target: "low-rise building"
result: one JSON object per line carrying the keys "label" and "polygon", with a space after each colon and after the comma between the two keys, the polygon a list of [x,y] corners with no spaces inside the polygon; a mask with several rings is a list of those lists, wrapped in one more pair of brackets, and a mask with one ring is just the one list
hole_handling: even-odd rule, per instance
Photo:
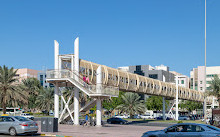
{"label": "low-rise building", "polygon": [[[189,88],[189,84],[190,86],[189,81],[189,77],[180,73],[179,73],[175,71],[169,71],[172,73],[176,76],[178,76],[178,85],[186,88]],[[175,80],[176,82],[176,78],[175,76]]]}
{"label": "low-rise building", "polygon": [[[211,89],[210,86],[212,79],[213,81],[214,76],[216,76],[220,77],[220,66],[218,66],[206,67],[206,79],[204,73],[205,67],[203,66],[198,66],[198,68],[193,68],[190,72],[190,88],[193,89],[204,92],[204,87],[206,91]],[[211,107],[218,107],[218,103],[217,98],[214,98],[214,105]],[[208,108],[212,106],[210,105],[208,105]],[[205,80],[206,82],[204,85]]]}
{"label": "low-rise building", "polygon": [[144,76],[149,77],[151,78],[160,80],[166,82],[174,82],[175,80],[175,76],[174,74],[169,72],[169,67],[162,65],[153,67],[150,65],[138,65],[134,66],[130,66],[122,67],[117,68],[120,70],[129,72]]}
{"label": "low-rise building", "polygon": [[20,83],[23,79],[32,78],[37,78],[38,72],[38,70],[36,70],[25,68],[21,68],[23,69],[17,69],[17,71],[16,75]]}
{"label": "low-rise building", "polygon": [[43,86],[45,88],[50,87],[54,87],[53,84],[49,83],[46,82],[46,76],[47,78],[46,73],[45,71],[39,71],[37,75],[37,77],[40,82],[41,86]]}

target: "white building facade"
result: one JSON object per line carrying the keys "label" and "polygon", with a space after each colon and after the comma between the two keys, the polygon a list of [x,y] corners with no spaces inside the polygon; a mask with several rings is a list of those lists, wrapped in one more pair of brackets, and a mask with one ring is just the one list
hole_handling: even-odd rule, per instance
{"label": "white building facade", "polygon": [[[214,76],[216,76],[220,77],[220,66],[218,66],[206,67],[206,84],[204,84],[205,78],[204,71],[205,67],[203,66],[198,66],[198,68],[193,68],[190,73],[190,88],[193,89],[200,91],[204,92],[203,91],[205,87],[207,91],[208,90],[211,90],[210,86],[212,79],[213,81]],[[219,105],[217,100],[215,97],[214,102],[213,108],[214,107],[218,107]],[[210,106],[212,105],[207,105],[208,108],[212,107]],[[206,85],[206,87],[203,86]]]}

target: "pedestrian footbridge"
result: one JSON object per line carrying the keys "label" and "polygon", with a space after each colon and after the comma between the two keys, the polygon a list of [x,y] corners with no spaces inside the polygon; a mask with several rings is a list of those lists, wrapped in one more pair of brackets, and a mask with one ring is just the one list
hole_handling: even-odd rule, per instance
{"label": "pedestrian footbridge", "polygon": [[[171,99],[176,98],[176,85],[172,83],[164,82],[143,76],[127,72],[122,71],[117,69],[108,67],[104,65],[97,64],[92,62],[80,59],[79,63],[80,65],[80,70],[78,74],[74,71],[70,71],[70,68],[66,68],[58,70],[47,70],[47,81],[53,82],[57,81],[66,83],[67,82],[71,83],[77,86],[78,88],[89,96],[117,96],[118,94],[118,90],[129,92],[143,93],[143,94],[160,96],[167,97]],[[203,102],[205,97],[204,93],[202,92],[179,86],[178,89],[178,95],[179,99],[196,101]],[[104,87],[101,93],[96,93],[96,71],[99,66],[103,67],[102,68],[102,84]],[[71,58],[74,58],[74,55],[60,55],[61,61],[64,65],[71,61]],[[83,76],[89,77],[90,81],[90,86],[82,80]],[[74,79],[76,76],[79,77],[78,80]],[[211,102],[209,99],[206,101]]]}
{"label": "pedestrian footbridge", "polygon": [[[112,97],[117,97],[119,94],[119,90],[121,91],[139,93],[150,95],[161,96],[165,97],[167,99],[175,99],[178,92],[178,98],[184,100],[189,100],[201,102],[204,102],[205,98],[207,102],[211,103],[213,101],[209,98],[205,97],[205,93],[194,90],[187,88],[181,87],[174,84],[157,80],[143,76],[120,70],[103,65],[81,59],[79,59],[79,41],[78,37],[75,41],[74,54],[59,55],[59,45],[57,41],[55,41],[55,69],[47,71],[47,82],[51,83],[55,85],[55,96],[54,105],[55,117],[59,118],[60,122],[71,119],[73,120],[75,125],[79,125],[79,112],[85,111],[92,107],[96,104],[97,110],[97,125],[101,125],[101,100]],[[79,109],[79,90],[83,92],[91,98],[91,101],[83,107]],[[74,87],[75,89],[71,94],[67,102],[59,91],[59,87]],[[59,116],[59,114],[59,95],[64,103],[66,105]],[[74,104],[69,105],[70,99],[74,96]],[[90,82],[86,83],[83,79],[83,77],[88,77]]]}

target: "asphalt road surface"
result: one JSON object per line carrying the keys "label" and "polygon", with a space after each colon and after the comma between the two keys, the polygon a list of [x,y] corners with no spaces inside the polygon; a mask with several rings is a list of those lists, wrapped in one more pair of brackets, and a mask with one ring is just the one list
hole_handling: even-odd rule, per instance
{"label": "asphalt road surface", "polygon": [[[27,135],[21,134],[16,136],[17,137],[29,137],[36,136],[40,136],[40,134],[31,135]],[[2,134],[0,134],[0,137],[12,137],[10,135]]]}

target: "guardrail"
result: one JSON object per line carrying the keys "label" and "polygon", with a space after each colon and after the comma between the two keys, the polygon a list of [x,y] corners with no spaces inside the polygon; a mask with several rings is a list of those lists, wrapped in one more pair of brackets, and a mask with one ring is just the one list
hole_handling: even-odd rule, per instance
{"label": "guardrail", "polygon": [[46,73],[48,81],[50,79],[68,79],[72,80],[88,91],[89,91],[89,94],[98,94],[105,95],[118,96],[119,94],[119,87],[107,86],[102,85],[104,86],[102,86],[100,91],[102,92],[98,93],[96,91],[96,87],[97,89],[96,85],[92,85],[91,83],[89,84],[84,81],[81,75],[77,74],[77,72],[69,71],[71,70],[62,69],[60,70],[48,70]]}

